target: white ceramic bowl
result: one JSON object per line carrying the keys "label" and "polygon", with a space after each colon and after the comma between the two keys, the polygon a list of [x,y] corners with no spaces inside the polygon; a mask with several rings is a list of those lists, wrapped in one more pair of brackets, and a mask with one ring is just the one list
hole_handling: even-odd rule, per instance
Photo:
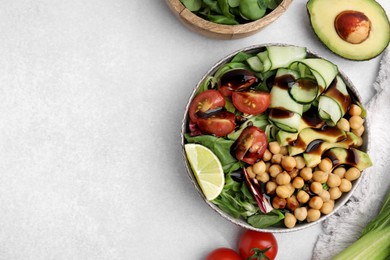
{"label": "white ceramic bowl", "polygon": [[[334,209],[331,214],[321,216],[319,220],[313,222],[298,224],[293,228],[277,227],[273,227],[262,229],[255,228],[242,219],[236,219],[224,212],[217,206],[211,202],[206,200],[199,186],[186,157],[184,149],[185,140],[184,135],[188,130],[188,112],[190,103],[204,79],[210,75],[213,75],[218,69],[218,68],[227,63],[239,52],[257,53],[264,50],[267,45],[254,45],[236,51],[226,56],[209,69],[197,84],[190,97],[187,104],[182,122],[181,136],[182,154],[184,159],[187,172],[195,188],[199,193],[203,200],[214,210],[223,217],[236,224],[244,228],[259,231],[272,232],[276,233],[281,232],[288,232],[297,231],[317,224],[333,214],[347,202],[362,179],[360,178],[352,182],[353,186],[349,192],[345,193],[337,200],[336,200]],[[339,74],[345,82],[351,95],[353,95],[355,99],[361,103],[361,98],[357,90],[348,78],[343,72],[339,72]],[[367,119],[366,119],[364,124],[366,129],[362,137],[363,137],[364,145],[358,149],[368,153],[369,139],[369,129]],[[322,58],[321,56],[308,50],[308,57],[318,57]],[[289,45],[277,44],[268,44],[271,45],[287,46]]]}

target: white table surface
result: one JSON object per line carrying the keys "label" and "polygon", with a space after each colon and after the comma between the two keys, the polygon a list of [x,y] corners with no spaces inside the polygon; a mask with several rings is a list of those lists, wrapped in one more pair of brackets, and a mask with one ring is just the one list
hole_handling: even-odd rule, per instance
{"label": "white table surface", "polygon": [[[372,86],[377,73],[380,57],[364,62],[348,61],[334,55],[319,43],[310,28],[304,0],[295,0],[284,15],[256,35],[244,39],[227,41],[206,38],[188,30],[173,16],[164,1],[102,0],[2,0],[0,4],[0,144],[0,259],[201,259],[211,250],[218,247],[235,247],[242,229],[222,218],[203,202],[193,187],[185,171],[180,149],[180,129],[184,108],[193,88],[204,73],[218,60],[240,48],[263,43],[287,43],[306,46],[337,64],[353,81],[366,102],[374,93]],[[302,231],[276,235],[279,245],[278,259],[310,259],[316,238],[321,232],[321,224]],[[386,10],[390,12],[390,1],[379,0]]]}

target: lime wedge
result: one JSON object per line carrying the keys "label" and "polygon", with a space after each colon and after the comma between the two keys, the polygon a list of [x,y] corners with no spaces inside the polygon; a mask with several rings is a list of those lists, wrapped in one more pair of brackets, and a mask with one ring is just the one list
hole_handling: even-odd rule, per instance
{"label": "lime wedge", "polygon": [[221,192],[223,188],[225,180],[222,166],[218,158],[211,150],[204,146],[197,144],[189,143],[184,146],[187,158],[190,164],[194,174],[201,189],[207,200],[211,201],[217,197]]}

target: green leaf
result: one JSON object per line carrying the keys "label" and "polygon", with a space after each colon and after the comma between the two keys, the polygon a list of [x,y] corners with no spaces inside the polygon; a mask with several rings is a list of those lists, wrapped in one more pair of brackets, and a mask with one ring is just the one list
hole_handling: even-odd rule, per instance
{"label": "green leaf", "polygon": [[208,15],[208,20],[215,23],[229,25],[235,25],[239,24],[234,18],[223,16],[225,15]]}
{"label": "green leaf", "polygon": [[227,17],[225,18],[229,18],[234,19],[234,15],[230,12],[230,7],[228,1],[229,0],[218,0],[218,4],[221,10],[223,15]]}
{"label": "green leaf", "polygon": [[279,211],[278,210],[274,210],[267,214],[258,214],[250,216],[247,220],[249,224],[256,228],[264,228],[269,227],[275,225],[284,219],[284,215]]}
{"label": "green leaf", "polygon": [[250,20],[257,20],[264,16],[266,12],[266,8],[262,6],[259,5],[262,4],[258,2],[261,0],[241,0],[240,3],[239,8],[241,16],[245,19]]}
{"label": "green leaf", "polygon": [[228,0],[228,2],[229,6],[235,8],[233,7],[238,7],[240,2],[240,0]]}
{"label": "green leaf", "polygon": [[244,62],[249,58],[254,56],[254,54],[247,53],[243,52],[239,52],[232,58],[231,62]]}
{"label": "green leaf", "polygon": [[204,5],[208,7],[213,12],[217,14],[222,14],[222,12],[219,6],[217,1],[215,0],[203,0]]}
{"label": "green leaf", "polygon": [[188,142],[201,144],[212,150],[219,159],[223,167],[224,173],[228,173],[232,167],[240,167],[236,163],[238,162],[230,153],[231,146],[233,145],[234,141],[209,135],[204,135],[191,137],[191,136],[185,133],[185,138]]}
{"label": "green leaf", "polygon": [[202,0],[181,0],[181,1],[186,8],[192,12],[194,12],[199,11],[202,6]]}

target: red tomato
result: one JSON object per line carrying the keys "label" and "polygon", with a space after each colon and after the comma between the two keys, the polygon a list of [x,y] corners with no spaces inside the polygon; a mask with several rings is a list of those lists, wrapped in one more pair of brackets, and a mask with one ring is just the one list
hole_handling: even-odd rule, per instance
{"label": "red tomato", "polygon": [[234,106],[240,111],[247,114],[252,114],[252,115],[264,113],[263,112],[269,107],[270,103],[270,95],[268,92],[260,91],[256,91],[250,90],[252,91],[234,92],[233,91],[232,97],[232,101]]}
{"label": "red tomato", "polygon": [[192,122],[196,123],[198,118],[198,112],[200,112],[204,113],[210,110],[216,109],[225,106],[225,101],[224,97],[219,91],[215,90],[207,90],[202,92],[195,97],[190,104],[189,111],[189,116]]}
{"label": "red tomato", "polygon": [[252,230],[246,230],[240,238],[239,243],[239,253],[243,259],[267,259],[272,260],[276,257],[278,250],[278,246],[277,241],[275,237],[272,233],[261,232],[257,232]]}
{"label": "red tomato", "polygon": [[207,260],[241,260],[241,259],[238,253],[231,249],[227,248],[219,248],[217,249],[216,249],[210,253],[208,255],[206,259]]}
{"label": "red tomato", "polygon": [[233,91],[237,91],[246,89],[257,82],[257,79],[255,75],[251,72],[247,70],[243,69],[234,69],[229,71],[228,71],[224,74],[222,76],[220,80],[219,87],[219,91],[225,96],[230,96],[232,95]]}
{"label": "red tomato", "polygon": [[257,127],[253,126],[247,126],[242,132],[239,137],[236,141],[234,146],[236,159],[247,163],[252,165],[259,159],[262,157],[268,145],[268,140],[266,135],[264,131],[263,131]]}
{"label": "red tomato", "polygon": [[198,117],[197,122],[199,129],[203,132],[210,134],[212,134],[219,137],[225,136],[234,131],[236,125],[235,120],[235,116],[233,113],[226,111],[220,111],[216,113],[214,113],[206,117]]}

